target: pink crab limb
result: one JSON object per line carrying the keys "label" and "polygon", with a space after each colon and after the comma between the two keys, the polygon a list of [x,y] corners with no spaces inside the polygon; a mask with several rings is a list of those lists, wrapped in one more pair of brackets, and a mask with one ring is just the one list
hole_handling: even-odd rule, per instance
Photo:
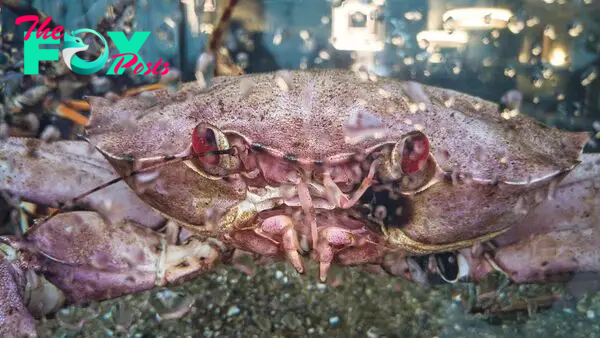
{"label": "pink crab limb", "polygon": [[307,218],[310,225],[313,248],[317,247],[318,239],[318,234],[317,227],[316,214],[310,193],[307,186],[305,182],[299,182],[297,186],[298,197],[306,218]]}
{"label": "pink crab limb", "polygon": [[354,245],[356,241],[355,236],[349,231],[341,228],[333,227],[329,227],[319,231],[319,240],[316,248],[319,264],[319,276],[321,281],[325,282],[327,278],[327,273],[335,257],[336,249],[335,247],[346,247]]}
{"label": "pink crab limb", "polygon": [[[51,206],[70,201],[74,197],[119,176],[110,165],[101,155],[84,142],[70,141],[60,141],[47,143],[37,139],[16,138],[12,137],[4,142],[0,142],[0,152],[4,155],[0,160],[0,190],[6,190],[21,197],[25,200],[44,205]],[[163,218],[139,199],[133,191],[123,182],[119,182],[106,188],[93,193],[83,198],[79,204],[95,209],[112,220],[127,219],[132,220],[151,228],[156,228],[163,223]]]}
{"label": "pink crab limb", "polygon": [[371,165],[367,176],[363,180],[357,190],[353,192],[351,196],[344,194],[333,180],[329,172],[325,172],[323,175],[323,182],[326,189],[326,194],[329,201],[337,207],[345,209],[350,208],[355,205],[367,190],[374,182],[374,177],[379,161],[375,160]]}
{"label": "pink crab limb", "polygon": [[304,272],[304,268],[299,254],[300,246],[295,228],[294,227],[294,221],[289,216],[283,215],[279,215],[270,217],[264,220],[260,228],[255,231],[260,234],[264,232],[269,234],[280,235],[282,236],[282,244],[288,259],[300,274]]}
{"label": "pink crab limb", "polygon": [[3,259],[0,252],[0,336],[5,337],[36,337],[35,321],[24,304],[21,292],[24,288],[25,278],[21,270],[7,260]]}
{"label": "pink crab limb", "polygon": [[122,221],[118,223],[107,223],[96,212],[70,212],[57,215],[21,238],[0,236],[1,241],[7,243],[23,252],[18,258],[20,266],[24,269],[37,269],[45,275],[46,279],[61,290],[69,303],[80,304],[109,299],[162,286],[182,283],[198,276],[211,269],[219,260],[219,252],[211,245],[193,238],[181,245],[169,245],[165,236],[130,221]]}

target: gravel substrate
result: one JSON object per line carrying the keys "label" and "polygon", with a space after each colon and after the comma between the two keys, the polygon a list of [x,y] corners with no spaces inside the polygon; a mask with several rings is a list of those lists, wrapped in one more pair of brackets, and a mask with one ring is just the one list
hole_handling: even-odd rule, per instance
{"label": "gravel substrate", "polygon": [[393,278],[375,276],[357,269],[339,270],[333,273],[337,286],[318,283],[314,265],[308,275],[300,276],[285,264],[279,263],[270,266],[257,268],[256,274],[250,277],[231,267],[220,267],[203,277],[182,286],[166,289],[159,289],[83,308],[70,308],[62,311],[57,318],[39,324],[41,336],[103,337],[108,336],[131,337],[292,337],[316,336],[337,337],[565,337],[589,337],[600,336],[600,294],[590,294],[573,302],[557,304],[552,308],[529,314],[522,312],[500,317],[489,317],[469,314],[457,299],[466,286],[444,286],[425,288]]}

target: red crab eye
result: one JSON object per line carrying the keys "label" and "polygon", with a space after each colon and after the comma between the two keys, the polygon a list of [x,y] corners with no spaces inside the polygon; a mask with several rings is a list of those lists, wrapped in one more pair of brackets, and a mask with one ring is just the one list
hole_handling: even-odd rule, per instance
{"label": "red crab eye", "polygon": [[210,153],[219,150],[215,133],[211,128],[204,125],[200,124],[193,130],[192,137],[192,148],[195,154],[201,155],[199,158],[201,162],[212,165],[215,165],[219,163],[219,155]]}
{"label": "red crab eye", "polygon": [[418,132],[407,137],[404,143],[404,147],[402,153],[401,168],[404,173],[407,174],[415,173],[421,171],[425,166],[429,157],[430,145],[428,139],[424,134]]}

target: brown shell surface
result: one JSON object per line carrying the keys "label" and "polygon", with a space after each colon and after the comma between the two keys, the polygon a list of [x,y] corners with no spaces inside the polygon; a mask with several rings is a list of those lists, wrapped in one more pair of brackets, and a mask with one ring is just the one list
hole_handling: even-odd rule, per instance
{"label": "brown shell surface", "polygon": [[[291,78],[286,91],[277,84],[275,73],[252,74],[243,76],[215,78],[211,88],[202,90],[195,82],[185,83],[177,93],[160,90],[141,97],[132,97],[113,102],[100,98],[91,98],[92,118],[87,130],[90,140],[105,152],[114,156],[131,156],[135,158],[175,154],[189,147],[193,127],[200,122],[209,122],[224,131],[236,132],[255,142],[301,158],[324,160],[336,155],[356,152],[384,142],[395,142],[419,125],[430,140],[432,152],[443,169],[449,171],[454,168],[480,179],[498,179],[503,182],[524,183],[531,179],[546,177],[570,169],[577,163],[587,135],[580,133],[569,133],[543,126],[531,118],[521,115],[505,121],[501,116],[495,103],[450,90],[422,85],[421,100],[427,102],[423,111],[411,112],[410,105],[415,103],[414,84],[390,79],[380,79],[376,82],[364,82],[353,72],[345,70],[320,70],[316,71],[290,71],[287,75]],[[362,114],[375,118],[384,132],[380,139],[369,138],[352,145],[345,141],[344,127],[354,114]],[[452,102],[448,107],[444,102]]]}

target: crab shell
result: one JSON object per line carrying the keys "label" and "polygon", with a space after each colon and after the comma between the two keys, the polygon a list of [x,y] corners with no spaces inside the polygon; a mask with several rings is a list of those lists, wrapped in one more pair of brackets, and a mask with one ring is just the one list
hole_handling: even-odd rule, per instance
{"label": "crab shell", "polygon": [[[216,78],[211,89],[201,89],[197,83],[187,83],[176,93],[162,90],[113,102],[100,98],[91,98],[92,114],[90,125],[86,129],[89,139],[107,158],[122,176],[133,170],[134,160],[178,154],[190,148],[192,129],[201,122],[211,123],[227,135],[242,136],[248,143],[275,150],[296,162],[340,163],[358,154],[368,154],[385,145],[395,144],[409,133],[419,129],[429,138],[431,158],[437,171],[435,183],[418,193],[402,197],[404,207],[409,200],[410,218],[388,227],[385,237],[390,243],[413,252],[443,251],[437,245],[457,243],[464,247],[476,238],[502,232],[521,219],[551,191],[556,182],[577,165],[588,134],[570,133],[546,127],[522,114],[508,120],[502,118],[495,103],[450,90],[388,79],[364,82],[353,72],[342,70],[291,71],[284,74],[270,73]],[[141,198],[163,214],[187,225],[201,227],[211,206],[228,209],[246,198],[247,187],[225,179],[212,180],[199,175],[182,163],[167,166],[159,175],[164,189],[150,189],[140,194]],[[378,132],[348,143],[348,129],[359,116]]]}

